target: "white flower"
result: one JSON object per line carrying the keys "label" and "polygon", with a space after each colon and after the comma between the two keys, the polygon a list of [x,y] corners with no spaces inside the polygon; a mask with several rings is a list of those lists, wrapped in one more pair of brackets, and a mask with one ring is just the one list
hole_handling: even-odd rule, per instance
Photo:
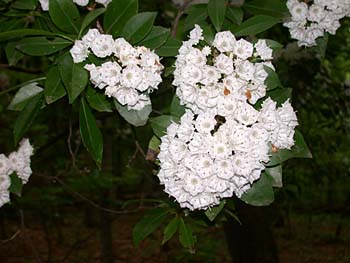
{"label": "white flower", "polygon": [[48,11],[49,9],[49,0],[39,0],[41,7],[43,11]]}
{"label": "white flower", "polygon": [[0,192],[0,207],[1,207],[5,204],[9,202],[10,202],[10,195],[9,191],[5,190],[1,191]]}
{"label": "white flower", "polygon": [[310,21],[317,22],[321,22],[321,21],[325,16],[326,15],[324,7],[320,5],[314,4],[313,4],[309,7],[308,20]]}
{"label": "white flower", "polygon": [[121,84],[126,87],[132,88],[133,87],[137,87],[141,82],[143,73],[141,68],[137,66],[127,66],[127,67],[123,69],[121,79]]}
{"label": "white flower", "polygon": [[194,28],[190,32],[190,43],[193,45],[198,44],[200,40],[203,40],[204,39],[202,35],[203,29],[202,31],[201,27],[196,24]]}
{"label": "white flower", "polygon": [[214,65],[222,74],[224,74],[228,75],[232,73],[234,69],[233,66],[233,60],[229,57],[224,54],[220,54],[220,55],[216,57]]}
{"label": "white flower", "polygon": [[253,48],[254,50],[253,44],[243,39],[241,39],[237,41],[234,47],[234,54],[239,58],[245,60],[243,59],[247,59],[253,55]]}
{"label": "white flower", "polygon": [[209,113],[203,113],[198,116],[195,122],[195,126],[196,130],[200,133],[206,133],[208,134],[214,129],[217,122],[214,115]]}
{"label": "white flower", "polygon": [[256,44],[254,45],[256,52],[255,51],[255,56],[259,56],[264,60],[269,60],[274,58],[272,56],[273,50],[267,45],[266,40],[258,40]]}
{"label": "white flower", "polygon": [[193,85],[201,81],[202,77],[202,73],[201,69],[194,65],[189,65],[185,67],[184,67],[181,72],[183,80],[183,82],[188,84]]}
{"label": "white flower", "polygon": [[113,37],[110,35],[104,34],[100,34],[99,36],[98,34],[91,44],[90,48],[94,54],[95,55],[100,58],[103,58],[112,55],[112,54],[115,50]]}
{"label": "white flower", "polygon": [[73,59],[74,63],[79,63],[85,60],[88,56],[88,48],[82,40],[75,40],[75,42],[73,46],[70,50],[71,55]]}
{"label": "white flower", "polygon": [[255,68],[254,64],[251,62],[247,60],[241,60],[237,59],[235,62],[236,69],[236,73],[237,73],[239,77],[246,81],[252,80],[254,78]]}
{"label": "white flower", "polygon": [[89,2],[89,0],[73,0],[74,3],[80,6],[86,6]]}
{"label": "white flower", "polygon": [[[9,171],[10,171],[10,167],[8,158],[3,154],[0,154],[0,177],[7,175],[8,175]],[[1,182],[0,184],[1,186]]]}
{"label": "white flower", "polygon": [[298,21],[302,21],[306,19],[308,15],[308,7],[306,3],[302,2],[295,2],[289,9],[289,10],[292,16],[293,20]]}
{"label": "white flower", "polygon": [[233,34],[229,31],[224,31],[216,34],[214,39],[213,46],[217,48],[220,52],[232,52],[236,43],[236,40]]}
{"label": "white flower", "polygon": [[89,29],[87,33],[82,37],[82,41],[84,42],[85,46],[86,46],[90,48],[92,43],[97,37],[101,35],[99,31],[97,29],[93,28],[94,29]]}
{"label": "white flower", "polygon": [[95,0],[96,3],[99,3],[105,6],[106,8],[107,6],[111,1],[112,3],[112,0]]}

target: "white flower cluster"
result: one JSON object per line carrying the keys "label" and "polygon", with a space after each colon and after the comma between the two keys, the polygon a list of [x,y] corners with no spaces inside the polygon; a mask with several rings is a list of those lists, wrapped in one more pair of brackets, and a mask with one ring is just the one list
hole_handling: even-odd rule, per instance
{"label": "white flower cluster", "polygon": [[160,152],[158,156],[160,163],[160,171],[158,175],[160,181],[165,187],[165,192],[172,196],[179,202],[180,206],[191,210],[200,209],[206,209],[219,203],[220,199],[235,195],[239,197],[250,188],[253,182],[259,178],[272,152],[281,149],[290,149],[294,144],[294,129],[298,124],[296,115],[289,101],[284,102],[280,108],[271,98],[265,99],[259,111],[252,106],[260,98],[265,97],[266,93],[265,81],[267,74],[264,69],[264,64],[271,67],[272,51],[264,40],[260,40],[254,45],[243,39],[238,40],[228,31],[217,33],[212,47],[206,46],[202,48],[196,47],[203,38],[201,29],[197,24],[190,34],[190,39],[184,42],[177,57],[174,83],[177,87],[177,93],[181,102],[189,108],[182,117],[179,124],[173,122],[167,129],[167,134],[161,138]]}
{"label": "white flower cluster", "polygon": [[182,116],[180,124],[172,123],[167,129],[167,135],[162,136],[159,157],[161,169],[158,175],[160,181],[165,187],[165,192],[172,196],[179,202],[180,206],[191,210],[207,208],[218,204],[221,198],[230,197],[234,194],[239,197],[250,188],[252,183],[260,177],[261,173],[265,168],[264,163],[268,163],[271,144],[280,148],[290,148],[294,143],[293,139],[294,129],[297,124],[297,118],[288,100],[280,107],[276,109],[276,104],[268,97],[259,113],[248,104],[240,105],[231,117],[222,118],[212,112],[206,112],[194,114],[189,110]]}
{"label": "white flower cluster", "polygon": [[8,190],[11,184],[10,175],[14,172],[16,172],[17,176],[21,179],[24,184],[27,183],[32,172],[30,165],[30,158],[33,153],[33,148],[30,143],[28,139],[23,139],[20,143],[19,149],[17,151],[13,152],[7,157],[3,154],[0,154],[0,207],[6,203],[10,201],[10,195]]}
{"label": "white flower cluster", "polygon": [[182,104],[191,109],[194,113],[198,113],[209,110],[216,110],[216,113],[222,116],[230,116],[239,102],[245,103],[247,99],[250,103],[255,104],[257,100],[266,95],[266,86],[264,83],[268,75],[264,69],[264,65],[273,68],[271,63],[272,55],[272,50],[267,44],[265,40],[259,40],[255,45],[243,39],[237,40],[233,34],[229,31],[220,32],[216,34],[212,47],[204,46],[203,48],[195,46],[203,39],[202,30],[197,24],[194,29],[190,33],[190,39],[184,42],[179,51],[175,65],[174,78],[173,85],[177,86],[177,94]]}
{"label": "white flower cluster", "polygon": [[[48,11],[49,9],[49,0],[39,0],[41,7],[43,11]],[[72,0],[73,2],[74,3],[80,6],[87,6],[89,4],[89,0]],[[112,0],[95,0],[95,2],[104,5],[106,7]]]}
{"label": "white flower cluster", "polygon": [[134,47],[123,38],[119,38],[114,40],[112,36],[107,34],[100,34],[97,29],[90,29],[84,37],[80,40],[76,40],[74,45],[70,51],[75,63],[79,63],[85,60],[89,54],[90,49],[95,56],[100,58],[111,57],[111,60],[106,62],[99,66],[92,64],[85,65],[85,69],[89,70],[91,83],[97,88],[105,90],[105,94],[109,97],[114,97],[120,104],[129,106],[127,109],[140,110],[145,106],[151,104],[149,97],[149,93],[156,89],[162,80],[161,75],[163,68],[159,56],[149,49],[142,46],[138,47]]}
{"label": "white flower cluster", "polygon": [[326,31],[331,34],[335,34],[340,25],[339,20],[347,16],[350,16],[350,0],[314,0],[312,4],[308,4],[297,0],[287,0],[287,6],[291,15],[290,21],[283,23],[289,30],[292,38],[298,40],[298,46],[311,46],[316,45],[316,39],[323,36]]}

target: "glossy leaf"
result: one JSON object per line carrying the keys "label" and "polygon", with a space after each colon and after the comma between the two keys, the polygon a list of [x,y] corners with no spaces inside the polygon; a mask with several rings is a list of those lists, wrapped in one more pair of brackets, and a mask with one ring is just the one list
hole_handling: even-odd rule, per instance
{"label": "glossy leaf", "polygon": [[14,139],[16,145],[28,129],[37,115],[41,108],[43,101],[42,96],[43,98],[43,92],[40,92],[29,100],[26,105],[20,113],[15,122],[14,127]]}
{"label": "glossy leaf", "polygon": [[262,15],[259,15],[252,17],[243,22],[240,26],[233,28],[233,32],[236,37],[252,35],[255,35],[264,31],[265,31],[280,22],[280,20],[276,18],[270,16]]}
{"label": "glossy leaf", "polygon": [[211,20],[217,32],[221,31],[221,27],[225,18],[227,4],[227,0],[209,0],[208,5],[208,13]]}
{"label": "glossy leaf", "polygon": [[37,85],[39,84],[35,82],[25,85],[18,90],[8,107],[9,110],[20,111],[22,111],[30,99],[31,99],[38,94],[44,90],[42,88]]}
{"label": "glossy leaf", "polygon": [[24,53],[29,55],[36,56],[40,56],[49,55],[57,52],[73,44],[68,40],[60,38],[57,37],[52,39],[48,39],[47,37],[31,37],[29,38],[25,38],[18,42],[17,41],[16,48],[18,49]]}
{"label": "glossy leaf", "polygon": [[180,221],[178,217],[176,217],[172,219],[165,228],[163,234],[163,238],[162,245],[164,244],[172,238],[177,231],[178,230]]}
{"label": "glossy leaf", "polygon": [[110,112],[114,111],[112,109],[111,103],[108,99],[105,94],[99,93],[95,91],[92,87],[88,87],[86,95],[86,98],[90,106],[94,109],[100,112]]}
{"label": "glossy leaf", "polygon": [[312,158],[312,155],[306,144],[302,135],[298,130],[295,130],[294,141],[295,139],[295,144],[291,149],[291,150],[284,149],[280,149],[275,153],[271,153],[270,162],[265,166],[274,166],[279,164],[282,162],[287,160],[291,158]]}
{"label": "glossy leaf", "polygon": [[231,8],[227,8],[226,13],[226,17],[234,23],[238,25],[240,25],[242,23],[243,17],[243,10],[239,7],[229,7]]}
{"label": "glossy leaf", "polygon": [[148,120],[150,114],[152,110],[152,106],[150,105],[146,105],[143,109],[136,111],[138,110],[128,110],[127,105],[121,105],[118,101],[114,100],[114,102],[115,106],[119,113],[126,121],[135,126],[142,126],[146,124]]}
{"label": "glossy leaf", "polygon": [[292,90],[293,89],[287,88],[278,88],[280,89],[275,89],[267,92],[267,96],[269,97],[276,102],[277,102],[278,107],[279,106],[287,100],[291,98]]}
{"label": "glossy leaf", "polygon": [[53,66],[49,71],[46,78],[44,94],[45,94],[45,99],[47,104],[50,104],[58,100],[66,95],[66,91],[60,76],[58,66]]}
{"label": "glossy leaf", "polygon": [[193,28],[195,24],[199,24],[201,21],[205,21],[208,16],[208,13],[207,4],[197,4],[190,6],[187,17],[185,18],[184,31],[189,30]]}
{"label": "glossy leaf", "polygon": [[195,242],[195,238],[193,235],[193,233],[192,228],[185,224],[183,218],[180,218],[179,227],[179,240],[181,244],[183,247],[188,248],[192,250],[194,247]]}
{"label": "glossy leaf", "polygon": [[68,94],[69,99],[69,103],[73,103],[75,100],[85,88],[88,82],[88,72],[84,69],[82,64],[78,64],[74,63],[72,58],[69,52],[62,56],[59,60],[59,70],[61,78],[66,89]]}
{"label": "glossy leaf", "polygon": [[252,187],[240,197],[241,200],[250,205],[257,206],[266,206],[271,204],[274,200],[274,194],[272,186],[273,181],[271,177],[264,172],[261,175],[260,179],[253,183]]}
{"label": "glossy leaf", "polygon": [[11,6],[12,8],[26,10],[33,10],[35,9],[37,5],[37,1],[35,0],[16,0]]}
{"label": "glossy leaf", "polygon": [[224,207],[226,202],[224,201],[226,200],[222,200],[219,205],[212,207],[208,208],[205,212],[205,214],[210,221],[214,221],[216,217],[217,217]]}
{"label": "glossy leaf", "polygon": [[128,20],[124,27],[123,32],[123,37],[124,37],[132,43],[130,44],[135,44],[139,42],[145,38],[151,30],[153,26],[157,13],[155,12],[144,12],[135,15]]}
{"label": "glossy leaf", "polygon": [[138,0],[113,0],[107,7],[106,14],[105,12],[103,25],[106,33],[113,35],[115,37],[120,36],[125,25],[128,20],[138,12]]}
{"label": "glossy leaf", "polygon": [[168,210],[164,208],[155,208],[147,213],[135,226],[133,230],[133,242],[135,246],[138,246],[142,240],[143,240],[157,229],[163,222],[166,218],[168,213]]}
{"label": "glossy leaf", "polygon": [[273,180],[272,186],[275,187],[279,187],[279,188],[283,187],[282,176],[282,166],[280,165],[278,165],[270,168],[266,168],[265,171],[268,175],[270,175]]}
{"label": "glossy leaf", "polygon": [[162,115],[162,116],[151,118],[150,117],[150,122],[153,130],[155,134],[156,135],[160,138],[166,134],[166,130],[169,125],[173,122],[178,122],[179,120],[177,117],[168,115]]}
{"label": "glossy leaf", "polygon": [[178,53],[178,51],[182,44],[182,41],[181,41],[170,36],[167,40],[165,44],[156,50],[156,53],[160,56],[165,57],[169,57],[176,56]]}
{"label": "glossy leaf", "polygon": [[24,56],[24,54],[18,50],[16,48],[16,42],[11,42],[7,44],[5,48],[6,57],[9,65],[12,66],[17,64],[19,60],[21,60]]}
{"label": "glossy leaf", "polygon": [[103,155],[103,138],[99,128],[98,127],[95,118],[90,109],[88,105],[82,97],[80,105],[79,116],[80,132],[83,143],[86,148],[95,161],[100,169]]}
{"label": "glossy leaf", "polygon": [[14,194],[20,197],[22,194],[23,184],[21,179],[14,173],[13,172],[10,176],[11,184],[8,190],[9,190],[9,192]]}
{"label": "glossy leaf", "polygon": [[17,30],[12,30],[0,33],[0,42],[2,41],[6,41],[27,36],[50,36],[61,35],[59,34],[42,30],[34,29],[15,29]]}
{"label": "glossy leaf", "polygon": [[252,1],[246,2],[243,7],[251,13],[257,15],[267,15],[275,17],[281,18],[285,17],[288,13],[288,8],[287,10],[286,2],[283,0],[263,0],[265,1],[258,0],[254,0]]}
{"label": "glossy leaf", "polygon": [[79,35],[94,21],[101,15],[106,12],[106,8],[99,8],[91,11],[86,15],[82,22],[82,24],[80,30]]}
{"label": "glossy leaf", "polygon": [[176,117],[179,118],[185,113],[185,106],[180,104],[180,100],[179,100],[178,96],[174,95],[171,103],[170,110],[171,115]]}
{"label": "glossy leaf", "polygon": [[158,48],[165,44],[170,35],[170,30],[166,28],[158,26],[154,26],[151,31],[142,41],[138,43],[138,45],[147,47],[153,50]]}
{"label": "glossy leaf", "polygon": [[272,90],[278,87],[284,88],[283,87],[277,74],[272,68],[268,66],[264,66],[264,69],[268,75],[265,81],[265,85],[267,86],[267,91],[270,90]]}
{"label": "glossy leaf", "polygon": [[49,13],[52,20],[55,25],[62,30],[69,33],[74,33],[78,34],[79,33],[80,25],[80,15],[77,6],[70,0],[50,0],[49,3]]}

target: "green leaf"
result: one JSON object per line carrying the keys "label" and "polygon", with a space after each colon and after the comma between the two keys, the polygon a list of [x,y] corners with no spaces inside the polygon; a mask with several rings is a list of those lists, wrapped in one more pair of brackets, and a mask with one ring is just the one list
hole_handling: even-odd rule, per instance
{"label": "green leaf", "polygon": [[16,47],[17,42],[11,42],[7,44],[5,48],[5,51],[8,62],[9,65],[12,66],[17,64],[19,60],[20,60],[23,58],[24,54],[17,50]]}
{"label": "green leaf", "polygon": [[171,103],[170,110],[171,115],[180,118],[185,112],[185,106],[180,104],[180,102],[179,98],[175,95],[174,95]]}
{"label": "green leaf", "polygon": [[180,218],[179,227],[179,240],[182,246],[189,249],[193,250],[195,242],[195,236],[194,238],[192,228],[185,224],[183,218]]}
{"label": "green leaf", "polygon": [[84,30],[85,29],[95,20],[101,15],[106,12],[106,8],[99,8],[91,11],[86,15],[82,22],[81,28],[79,33],[79,37],[81,35]]}
{"label": "green leaf", "polygon": [[163,234],[163,238],[162,245],[163,245],[172,238],[177,231],[178,230],[180,221],[178,217],[176,217],[172,219],[165,228]]}
{"label": "green leaf", "polygon": [[149,116],[152,110],[152,106],[151,105],[147,105],[142,109],[138,111],[136,110],[128,110],[127,105],[121,105],[118,101],[114,100],[114,102],[115,106],[119,113],[126,121],[135,126],[142,126],[146,124]]}
{"label": "green leaf", "polygon": [[288,13],[288,8],[287,10],[286,2],[283,0],[263,0],[265,1],[257,0],[253,0],[255,1],[250,1],[245,3],[243,7],[248,11],[253,14],[258,15],[267,15],[275,17],[281,18],[285,17]]}
{"label": "green leaf", "polygon": [[45,94],[45,99],[47,104],[50,104],[58,100],[66,95],[66,91],[62,82],[59,71],[58,66],[54,66],[52,67],[51,67],[48,73],[46,78],[44,94]]}
{"label": "green leaf", "polygon": [[79,33],[80,23],[80,15],[78,9],[74,3],[70,0],[50,0],[49,3],[49,13],[52,20],[55,25],[62,30],[69,33],[74,33],[78,34]]}
{"label": "green leaf", "polygon": [[151,30],[153,26],[157,13],[155,12],[144,12],[135,15],[128,20],[124,27],[123,32],[123,37],[124,37],[132,43],[130,44],[135,44],[139,42],[145,38]]}
{"label": "green leaf", "polygon": [[279,188],[283,187],[282,176],[282,166],[280,165],[278,165],[270,168],[266,168],[265,171],[268,175],[270,175],[273,180],[272,186],[274,187],[278,187]]}
{"label": "green leaf", "polygon": [[208,16],[208,13],[207,4],[195,4],[190,6],[187,17],[185,19],[184,29],[182,30],[186,31],[189,30],[193,28],[195,24],[199,24],[200,22],[205,21]]}
{"label": "green leaf", "polygon": [[269,39],[265,39],[265,40],[267,44],[271,49],[276,50],[283,48],[283,45],[280,43],[274,40]]}
{"label": "green leaf", "polygon": [[59,60],[59,70],[61,78],[66,89],[68,94],[70,104],[74,102],[75,100],[85,88],[88,82],[88,72],[84,69],[82,64],[78,64],[74,63],[72,58],[69,52],[66,52]]}
{"label": "green leaf", "polygon": [[250,205],[257,206],[266,206],[271,204],[274,200],[274,194],[272,186],[273,181],[271,177],[264,172],[263,172],[259,180],[253,183],[252,187],[240,197],[241,200]]}
{"label": "green leaf", "polygon": [[32,37],[30,38],[25,38],[16,43],[16,48],[18,49],[24,53],[29,55],[36,56],[40,56],[49,55],[57,52],[71,45],[73,43],[65,39],[56,37],[57,38],[49,39],[46,37]]}
{"label": "green leaf", "polygon": [[292,90],[291,88],[278,88],[280,89],[275,89],[267,92],[267,96],[269,97],[276,102],[277,102],[278,107],[279,106],[287,100],[291,98]]}
{"label": "green leaf", "polygon": [[162,115],[162,116],[151,118],[150,119],[151,126],[154,132],[159,138],[165,135],[167,127],[173,122],[178,122],[179,120],[177,117],[168,115]]}
{"label": "green leaf", "polygon": [[0,42],[2,41],[6,41],[27,36],[55,36],[55,35],[59,36],[63,36],[63,35],[59,33],[55,33],[42,30],[34,29],[15,29],[17,30],[13,30],[5,32],[1,32],[0,35]]}
{"label": "green leaf", "polygon": [[242,23],[243,17],[243,10],[239,7],[229,7],[231,8],[227,8],[226,13],[226,17],[234,23],[238,25],[240,25]]}
{"label": "green leaf", "polygon": [[225,18],[227,4],[227,0],[209,0],[208,5],[208,13],[211,20],[217,32],[220,32],[221,28],[222,25]]}
{"label": "green leaf", "polygon": [[279,164],[291,158],[312,158],[312,155],[306,144],[302,135],[298,130],[295,130],[294,141],[295,139],[295,144],[291,149],[291,150],[284,149],[280,149],[275,153],[271,153],[270,162],[265,166],[274,166]]}
{"label": "green leaf", "polygon": [[15,122],[14,127],[14,140],[16,145],[22,137],[23,135],[28,129],[37,115],[41,108],[43,101],[42,96],[43,98],[43,92],[40,92],[29,100],[26,105],[20,113]]}
{"label": "green leaf", "polygon": [[147,213],[135,226],[133,230],[133,242],[135,246],[138,246],[142,240],[143,240],[157,229],[163,222],[166,218],[168,213],[168,210],[164,208],[155,208]]}
{"label": "green leaf", "polygon": [[281,22],[280,19],[275,18],[270,16],[262,15],[259,15],[252,17],[243,22],[240,26],[234,28],[233,31],[234,35],[237,37],[252,35],[255,35],[264,31],[272,27],[278,23]]}
{"label": "green leaf", "polygon": [[79,114],[80,132],[83,143],[88,151],[95,161],[100,169],[103,155],[103,138],[99,128],[96,123],[94,116],[91,111],[88,104],[85,102],[84,98],[81,98],[81,102],[80,107]]}
{"label": "green leaf", "polygon": [[152,136],[152,137],[149,143],[148,148],[149,149],[153,150],[153,151],[158,153],[159,151],[159,147],[161,142],[159,138],[156,136]]}
{"label": "green leaf", "polygon": [[137,44],[140,46],[144,46],[149,48],[152,50],[156,49],[162,46],[166,42],[170,35],[170,30],[166,28],[158,26],[154,26],[151,31],[147,36],[145,36],[147,37]]}
{"label": "green leaf", "polygon": [[93,88],[89,86],[87,90],[86,97],[88,102],[92,108],[100,112],[111,112],[113,111],[112,108],[110,101],[108,100],[104,94],[96,92]]}
{"label": "green leaf", "polygon": [[203,33],[204,41],[210,45],[212,45],[212,44],[214,40],[215,35],[213,27],[206,22],[202,22],[198,24],[202,27]]}
{"label": "green leaf", "polygon": [[179,40],[174,38],[175,37],[170,36],[167,40],[164,45],[157,49],[156,48],[156,53],[160,56],[165,57],[169,57],[176,56],[178,53],[178,51],[182,44],[182,41]]}
{"label": "green leaf", "polygon": [[217,217],[224,207],[226,202],[225,200],[222,200],[219,205],[212,207],[208,208],[205,212],[205,214],[210,221],[214,221],[216,217]]}
{"label": "green leaf", "polygon": [[37,1],[35,0],[16,0],[11,6],[12,8],[26,10],[33,10],[35,9],[37,5]]}
{"label": "green leaf", "polygon": [[265,84],[267,87],[267,91],[272,90],[278,87],[283,88],[283,87],[277,74],[271,67],[265,65],[264,68],[264,69],[268,75],[268,76],[265,80]]}
{"label": "green leaf", "polygon": [[31,99],[38,94],[44,90],[42,88],[37,85],[39,84],[35,82],[26,85],[20,88],[15,95],[12,100],[7,109],[10,110],[18,111],[22,111],[30,99]]}
{"label": "green leaf", "polygon": [[138,12],[138,0],[114,0],[107,6],[107,10],[104,16],[104,20],[103,24],[106,33],[113,35],[115,37],[120,36],[125,25],[128,20]]}
{"label": "green leaf", "polygon": [[23,185],[23,183],[21,179],[14,173],[13,172],[10,176],[11,184],[8,190],[10,191],[8,192],[15,194],[20,197],[22,193]]}

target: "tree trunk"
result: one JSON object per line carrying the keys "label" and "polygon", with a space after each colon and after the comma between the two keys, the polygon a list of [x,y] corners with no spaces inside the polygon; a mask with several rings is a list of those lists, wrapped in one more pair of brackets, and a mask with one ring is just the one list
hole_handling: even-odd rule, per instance
{"label": "tree trunk", "polygon": [[236,205],[238,216],[242,224],[240,224],[235,220],[233,218],[228,220],[224,227],[228,246],[234,263],[278,263],[278,254],[276,245],[267,215],[268,207],[254,207],[246,204],[239,200],[237,200]]}

